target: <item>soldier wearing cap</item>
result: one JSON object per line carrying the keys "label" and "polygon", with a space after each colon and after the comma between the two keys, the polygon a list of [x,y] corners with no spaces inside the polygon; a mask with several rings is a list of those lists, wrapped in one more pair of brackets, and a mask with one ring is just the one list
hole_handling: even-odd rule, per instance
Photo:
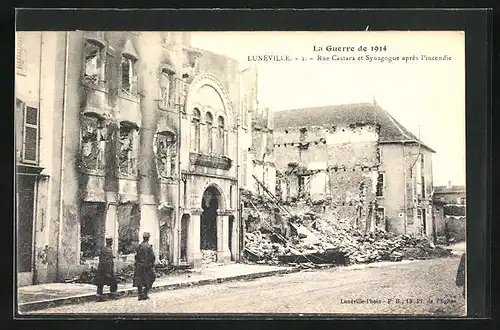
{"label": "soldier wearing cap", "polygon": [[135,269],[133,282],[133,286],[138,288],[138,299],[141,300],[149,299],[148,293],[152,286],[154,282],[155,278],[154,266],[155,260],[155,256],[152,247],[149,243],[150,234],[146,231],[143,235],[143,242],[138,246],[136,250],[135,261]]}
{"label": "soldier wearing cap", "polygon": [[106,246],[100,251],[98,268],[97,269],[96,276],[94,281],[97,286],[97,297],[98,301],[103,301],[103,289],[104,285],[108,285],[110,288],[110,296],[113,297],[116,295],[117,289],[117,279],[115,275],[114,268],[114,264],[112,246],[113,241],[112,237],[106,237]]}

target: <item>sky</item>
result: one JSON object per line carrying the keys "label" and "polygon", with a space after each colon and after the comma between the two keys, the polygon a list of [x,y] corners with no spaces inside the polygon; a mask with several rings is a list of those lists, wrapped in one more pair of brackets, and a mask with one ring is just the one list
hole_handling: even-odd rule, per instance
{"label": "sky", "polygon": [[[435,185],[445,185],[450,181],[454,184],[465,185],[465,62],[464,34],[458,31],[426,32],[393,31],[380,32],[265,32],[193,32],[191,36],[192,46],[225,55],[239,61],[241,69],[253,66],[258,69],[258,93],[259,105],[275,111],[306,107],[375,101],[437,153],[433,155],[433,176]],[[278,62],[261,62],[249,61],[249,57],[267,54],[288,55],[294,60]],[[354,47],[354,51],[328,51],[326,47]],[[390,62],[373,59],[370,63],[367,57],[400,57]],[[356,60],[331,60],[333,54],[340,56],[353,56]],[[444,57],[448,60],[422,60],[422,55]],[[330,58],[330,61],[317,61],[318,55]],[[402,58],[416,56],[419,60],[406,60]],[[323,51],[315,51],[313,46],[322,47]],[[371,50],[372,46],[377,46],[380,51]],[[359,50],[360,45],[368,50]],[[302,57],[313,60],[302,61]],[[364,60],[358,60],[359,55]]]}

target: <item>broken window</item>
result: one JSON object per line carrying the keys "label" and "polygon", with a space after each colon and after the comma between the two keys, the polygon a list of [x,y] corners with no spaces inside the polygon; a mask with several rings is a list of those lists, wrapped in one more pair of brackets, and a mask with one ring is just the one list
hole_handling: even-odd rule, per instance
{"label": "broken window", "polygon": [[376,189],[376,196],[378,197],[382,197],[384,196],[385,174],[383,173],[379,173],[378,175]]}
{"label": "broken window", "polygon": [[17,98],[16,103],[18,111],[22,113],[23,122],[22,131],[22,140],[21,157],[23,162],[35,164],[38,163],[39,147],[39,109],[27,106],[25,103],[18,99]]}
{"label": "broken window", "polygon": [[84,49],[85,69],[84,77],[85,81],[96,85],[100,82],[104,81],[104,72],[105,68],[104,61],[104,55],[105,53],[103,45],[96,41],[90,39],[85,41]]}
{"label": "broken window", "polygon": [[217,138],[219,149],[219,154],[221,155],[225,155],[225,133],[224,128],[225,130],[224,123],[224,118],[220,116],[218,118],[218,134]]}
{"label": "broken window", "polygon": [[376,211],[376,225],[378,228],[382,228],[385,227],[385,208],[383,207],[378,207]]}
{"label": "broken window", "polygon": [[135,250],[139,243],[140,224],[140,220],[141,214],[139,205],[134,203],[126,203],[124,204],[119,204],[117,208],[118,222],[118,253],[125,255],[130,254],[135,252]]}
{"label": "broken window", "polygon": [[80,250],[81,260],[97,257],[104,244],[105,238],[105,203],[89,202],[83,202],[80,211]]}
{"label": "broken window", "polygon": [[201,115],[199,110],[195,108],[193,111],[192,124],[193,137],[192,142],[192,150],[196,152],[200,152],[200,119]]}
{"label": "broken window", "polygon": [[122,78],[122,82],[121,87],[123,91],[129,94],[137,94],[137,76],[135,72],[135,65],[136,59],[130,56],[122,55],[121,68]]}
{"label": "broken window", "polygon": [[173,72],[167,69],[163,69],[161,73],[160,80],[160,98],[162,107],[166,108],[172,105],[172,99],[173,99],[172,95],[174,84],[172,83],[173,77]]}
{"label": "broken window", "polygon": [[174,176],[176,167],[176,154],[175,145],[176,147],[175,135],[171,132],[162,132],[157,134],[157,160],[159,175],[163,177],[170,177]]}
{"label": "broken window", "polygon": [[211,113],[209,112],[207,112],[205,116],[206,129],[207,137],[207,153],[212,153],[213,151],[212,131],[213,127],[213,118]]}
{"label": "broken window", "polygon": [[103,119],[87,116],[82,116],[81,121],[82,132],[81,139],[82,144],[81,157],[81,169],[98,171],[103,170],[105,165],[105,150],[107,138],[107,130]]}
{"label": "broken window", "polygon": [[125,122],[121,122],[119,132],[118,166],[120,174],[131,176],[137,176],[138,158],[138,145],[139,141],[138,132],[137,128]]}

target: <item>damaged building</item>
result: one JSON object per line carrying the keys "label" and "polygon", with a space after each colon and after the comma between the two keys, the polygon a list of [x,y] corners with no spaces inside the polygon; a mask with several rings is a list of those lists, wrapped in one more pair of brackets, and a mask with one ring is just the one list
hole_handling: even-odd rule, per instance
{"label": "damaged building", "polygon": [[432,150],[406,129],[374,101],[373,103],[352,104],[280,111],[274,113],[274,149],[276,172],[276,195],[285,203],[298,207],[302,204],[321,205],[323,213],[332,221],[349,220],[354,227],[368,231],[372,231],[376,228],[396,233],[434,236],[435,232],[432,203]]}
{"label": "damaged building", "polygon": [[191,47],[189,32],[115,32],[77,31],[73,32],[16,32],[16,91],[17,183],[18,281],[21,285],[58,281],[73,277],[97,263],[97,256],[106,235],[113,236],[117,267],[132,263],[134,250],[144,232],[151,232],[151,243],[158,258],[174,265],[200,266],[204,257],[221,264],[239,260],[243,242],[239,191],[257,189],[251,175],[257,175],[274,190],[274,165],[272,151],[272,117],[268,110],[257,110],[257,72],[252,69],[241,71],[237,62],[225,56]]}

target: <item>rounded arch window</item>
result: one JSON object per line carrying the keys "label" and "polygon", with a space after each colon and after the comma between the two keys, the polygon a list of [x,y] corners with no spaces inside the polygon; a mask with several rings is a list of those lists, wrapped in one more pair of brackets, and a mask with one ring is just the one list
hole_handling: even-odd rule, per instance
{"label": "rounded arch window", "polygon": [[201,115],[199,109],[195,108],[193,109],[192,122],[192,149],[195,153],[200,151],[200,119]]}
{"label": "rounded arch window", "polygon": [[207,136],[207,150],[209,153],[213,152],[212,129],[213,131],[213,117],[211,113],[209,112],[208,111],[205,115],[206,132]]}
{"label": "rounded arch window", "polygon": [[217,135],[217,139],[219,147],[219,153],[224,156],[226,149],[225,127],[224,118],[221,116],[219,116],[217,121],[218,123]]}

